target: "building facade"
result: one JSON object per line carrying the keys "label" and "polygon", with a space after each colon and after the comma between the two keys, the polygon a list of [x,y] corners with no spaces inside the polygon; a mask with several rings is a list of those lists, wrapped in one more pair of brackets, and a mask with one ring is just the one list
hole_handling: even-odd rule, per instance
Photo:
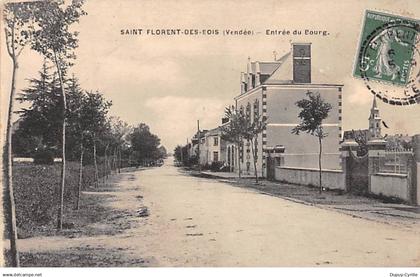
{"label": "building facade", "polygon": [[217,127],[208,131],[205,135],[203,144],[204,144],[203,150],[202,155],[203,153],[203,159],[200,158],[202,165],[210,165],[215,162],[225,163],[227,158],[226,151],[226,141],[222,139],[222,131],[221,127]]}
{"label": "building facade", "polygon": [[[298,114],[300,110],[295,103],[306,97],[307,92],[319,93],[324,100],[331,104],[332,108],[323,125],[325,131],[329,135],[323,140],[324,150],[322,159],[324,168],[335,169],[340,168],[340,160],[339,145],[341,138],[342,89],[343,85],[329,82],[327,78],[312,74],[311,61],[311,43],[295,43],[291,45],[291,51],[278,60],[267,62],[252,61],[248,59],[247,71],[241,74],[241,94],[235,97],[236,109],[242,109],[253,118],[260,116],[266,121],[267,125],[256,141],[255,147],[257,155],[257,170],[259,174],[265,176],[266,168],[267,149],[279,146],[284,147],[284,166],[293,167],[316,168],[318,164],[318,142],[317,138],[305,133],[298,135],[292,134],[292,129],[299,124]],[[242,171],[253,174],[253,157],[250,142],[244,141],[240,149],[236,149]],[[233,166],[238,171],[238,163]]]}

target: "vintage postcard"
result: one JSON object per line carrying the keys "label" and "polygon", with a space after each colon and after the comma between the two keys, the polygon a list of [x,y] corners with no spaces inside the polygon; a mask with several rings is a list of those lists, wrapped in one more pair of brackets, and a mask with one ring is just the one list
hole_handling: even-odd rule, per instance
{"label": "vintage postcard", "polygon": [[191,0],[37,0],[33,1],[3,1],[0,39],[2,179],[2,266],[7,267],[288,267],[381,267],[388,268],[387,276],[418,276],[420,263],[420,8],[418,0],[387,1],[383,0],[316,1],[262,0],[195,1]]}

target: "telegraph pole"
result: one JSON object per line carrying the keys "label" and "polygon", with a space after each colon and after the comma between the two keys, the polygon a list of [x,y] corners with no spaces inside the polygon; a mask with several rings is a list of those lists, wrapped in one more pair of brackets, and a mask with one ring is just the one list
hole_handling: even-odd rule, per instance
{"label": "telegraph pole", "polygon": [[201,168],[200,155],[200,146],[201,140],[200,131],[199,120],[197,120],[197,126],[198,142],[198,166],[199,172],[201,172]]}
{"label": "telegraph pole", "polygon": [[187,137],[186,142],[186,154],[188,160],[190,157],[189,146],[189,142]]}
{"label": "telegraph pole", "polygon": [[181,144],[180,150],[181,148],[181,154],[180,152],[181,156],[180,159],[181,157],[181,165],[182,167],[184,163],[183,162],[184,158],[183,160],[183,150],[184,148]]}

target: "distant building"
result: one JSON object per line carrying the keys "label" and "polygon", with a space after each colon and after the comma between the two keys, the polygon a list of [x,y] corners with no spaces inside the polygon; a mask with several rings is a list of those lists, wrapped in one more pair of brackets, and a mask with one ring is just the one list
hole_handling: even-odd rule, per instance
{"label": "distant building", "polygon": [[374,97],[368,120],[369,127],[368,129],[350,130],[344,132],[343,139],[354,139],[359,142],[362,141],[367,142],[373,139],[384,139],[386,142],[386,150],[408,150],[412,148],[412,136],[407,134],[383,135],[382,132],[382,126],[386,126],[381,117],[379,109],[377,105],[376,97]]}
{"label": "distant building", "polygon": [[383,138],[382,133],[382,120],[380,116],[379,108],[377,106],[376,97],[374,97],[373,100],[371,109],[370,114],[368,120],[369,127],[368,129],[364,129],[352,130],[344,131],[343,138],[344,139],[355,139],[357,138],[362,139],[367,142],[367,141],[372,139],[375,138]]}
{"label": "distant building", "polygon": [[374,97],[372,106],[369,118],[369,135],[368,139],[375,138],[382,138],[381,128],[382,122],[382,120],[379,114],[379,110],[377,106],[376,97]]}
{"label": "distant building", "polygon": [[205,134],[205,139],[203,151],[203,155],[202,164],[210,165],[214,162],[225,162],[227,158],[226,155],[226,141],[222,139],[222,130],[220,126],[210,130]]}
{"label": "distant building", "polygon": [[[235,99],[237,109],[241,109],[251,116],[252,120],[260,115],[267,121],[267,127],[259,136],[256,142],[257,162],[257,171],[265,176],[266,164],[266,150],[280,145],[285,147],[284,166],[296,167],[316,168],[318,164],[318,139],[306,133],[295,135],[290,132],[299,122],[298,114],[300,109],[294,104],[305,97],[308,91],[317,92],[332,106],[329,116],[324,122],[325,131],[329,134],[323,141],[324,146],[323,163],[324,168],[336,169],[340,167],[339,154],[339,144],[341,137],[342,85],[332,83],[326,78],[320,75],[318,70],[315,70],[316,74],[312,74],[311,61],[311,43],[294,43],[290,52],[277,60],[264,62],[248,60],[247,71],[241,74],[241,93]],[[239,150],[233,145],[228,146],[228,153],[234,153],[239,154],[239,160],[242,170],[253,174],[253,158],[249,144],[244,140],[243,145]],[[237,163],[233,168],[238,169]]]}
{"label": "distant building", "polygon": [[209,131],[207,130],[201,130],[195,134],[191,139],[191,143],[187,144],[188,154],[189,159],[200,156],[200,160],[202,164],[204,157],[203,153],[206,153],[204,141],[205,143],[205,134]]}

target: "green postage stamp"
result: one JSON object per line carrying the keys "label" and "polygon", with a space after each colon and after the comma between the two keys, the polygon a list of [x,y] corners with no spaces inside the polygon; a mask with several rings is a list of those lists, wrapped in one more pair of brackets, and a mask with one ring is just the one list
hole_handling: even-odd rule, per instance
{"label": "green postage stamp", "polygon": [[406,86],[410,81],[411,71],[412,67],[416,65],[415,57],[418,50],[416,47],[418,37],[419,27],[417,20],[383,13],[375,11],[366,11],[357,55],[356,64],[354,68],[354,76],[368,80],[375,80],[398,86]]}

